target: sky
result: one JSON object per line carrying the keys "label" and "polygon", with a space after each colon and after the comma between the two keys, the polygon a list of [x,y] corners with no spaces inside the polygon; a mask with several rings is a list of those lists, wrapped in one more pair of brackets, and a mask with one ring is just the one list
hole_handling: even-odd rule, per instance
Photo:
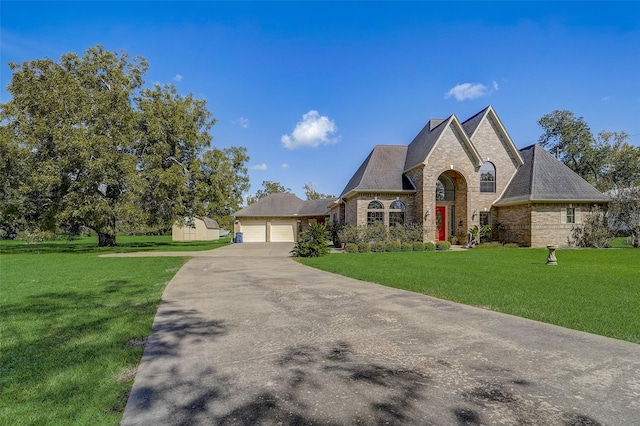
{"label": "sky", "polygon": [[376,144],[408,145],[431,118],[446,118],[453,114],[463,121],[492,104],[518,149],[536,143],[542,132],[536,121],[555,110],[569,110],[589,124],[592,131],[626,131],[632,144],[640,146],[640,2],[264,2],[162,1],[98,2],[16,2],[0,1],[0,103],[11,99],[6,89],[12,75],[7,63],[49,58],[57,60],[66,52],[82,53],[98,43],[111,51],[124,51],[132,57],[143,56],[150,64],[145,85],[173,84],[182,95],[190,94],[204,100],[217,121],[210,132],[216,147],[245,146],[249,155],[250,193],[255,193],[265,180],[279,182],[303,199],[305,183],[321,193],[338,195]]}

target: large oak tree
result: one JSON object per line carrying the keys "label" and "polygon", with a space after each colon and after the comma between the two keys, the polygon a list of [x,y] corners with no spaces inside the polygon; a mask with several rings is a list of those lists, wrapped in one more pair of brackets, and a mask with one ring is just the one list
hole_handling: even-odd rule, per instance
{"label": "large oak tree", "polygon": [[[243,148],[210,149],[211,137],[208,133],[215,121],[206,107],[205,101],[179,95],[173,86],[159,86],[143,89],[148,64],[141,56],[132,59],[125,53],[109,52],[99,45],[87,50],[81,58],[75,53],[64,54],[59,61],[44,59],[9,64],[13,74],[8,90],[13,99],[1,105],[0,152],[2,156],[0,190],[4,199],[0,205],[3,229],[17,229],[27,227],[45,229],[85,226],[96,232],[100,246],[115,245],[118,222],[136,223],[166,228],[181,216],[203,215],[209,212],[226,212],[240,205],[242,199],[235,194],[247,189],[248,181],[244,164],[248,158]],[[208,186],[225,185],[225,191],[212,191]],[[216,204],[226,207],[216,211]]]}

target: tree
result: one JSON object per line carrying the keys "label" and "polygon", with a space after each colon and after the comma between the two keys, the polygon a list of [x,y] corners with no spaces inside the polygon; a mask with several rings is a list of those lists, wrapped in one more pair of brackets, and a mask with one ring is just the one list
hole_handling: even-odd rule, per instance
{"label": "tree", "polygon": [[538,122],[544,131],[539,140],[540,144],[554,154],[569,167],[600,190],[605,191],[621,185],[626,186],[635,182],[640,182],[640,147],[634,147],[627,142],[629,135],[625,132],[615,132],[601,131],[597,136],[593,135],[588,125],[582,117],[576,118],[573,112],[556,110],[542,117]]}
{"label": "tree", "polygon": [[73,52],[62,56],[59,62],[47,59],[10,64],[13,74],[8,90],[13,98],[1,106],[0,146],[2,177],[0,184],[3,199],[0,203],[1,225],[5,230],[16,226],[46,229],[88,227],[96,232],[100,246],[115,245],[117,224],[127,223],[168,228],[177,218],[216,212],[222,215],[238,207],[242,194],[248,187],[245,164],[248,159],[245,148],[210,149],[211,137],[208,132],[215,122],[207,108],[205,101],[179,95],[173,86],[156,86],[142,90],[143,78],[149,65],[141,56],[132,60],[124,53],[109,52],[99,45],[87,50],[81,58]]}
{"label": "tree", "polygon": [[308,183],[303,186],[307,200],[312,200],[330,198],[334,198],[335,196],[327,194],[323,194],[318,192],[313,188],[311,183]]}
{"label": "tree", "polygon": [[285,187],[278,182],[272,181],[262,181],[262,188],[257,191],[255,195],[249,195],[247,198],[247,205],[251,204],[271,194],[276,193],[291,193],[291,189]]}
{"label": "tree", "polygon": [[204,215],[216,219],[222,228],[233,229],[233,219],[230,214],[240,209],[243,202],[243,193],[250,188],[248,172],[246,164],[249,160],[246,149],[242,147],[232,147],[221,149],[213,149],[205,152],[202,160],[196,187],[197,200],[202,203],[200,209],[204,211]]}
{"label": "tree", "polygon": [[617,188],[625,188],[635,185],[640,185],[640,147],[634,147],[627,142],[629,135],[625,132],[607,132],[603,131],[598,134],[596,141],[597,148],[601,153],[603,160],[602,177],[598,183],[598,188],[604,191]]}
{"label": "tree", "polygon": [[597,183],[602,165],[603,159],[595,148],[595,140],[590,128],[582,117],[576,118],[573,112],[565,110],[556,110],[539,119],[538,124],[544,131],[539,140],[540,144],[558,157],[565,164],[578,174],[593,184]]}
{"label": "tree", "polygon": [[144,89],[138,101],[139,113],[139,135],[135,147],[137,157],[140,182],[140,201],[146,224],[150,226],[155,225],[166,228],[171,226],[177,217],[193,217],[198,213],[196,187],[201,165],[201,159],[204,149],[210,145],[211,137],[208,132],[215,122],[206,108],[205,101],[195,99],[190,95],[184,97],[178,94],[174,86],[156,86],[152,89]]}
{"label": "tree", "polygon": [[59,63],[46,59],[9,65],[14,72],[8,89],[13,99],[2,106],[2,123],[10,129],[13,146],[29,150],[32,154],[27,165],[29,177],[21,186],[20,193],[38,204],[36,219],[42,228],[52,228],[57,224],[79,222],[97,232],[100,246],[115,245],[116,219],[128,209],[131,177],[136,171],[136,159],[131,146],[135,138],[135,123],[132,104],[133,96],[143,83],[142,76],[147,70],[146,60],[139,58],[131,61],[127,55],[105,51],[101,45],[87,50],[82,58],[73,53],[63,55]]}
{"label": "tree", "polygon": [[636,248],[640,247],[640,185],[625,187],[619,187],[611,192],[612,199],[609,204],[609,212],[608,210],[609,223],[612,228],[618,231],[628,232],[631,238],[632,246]]}

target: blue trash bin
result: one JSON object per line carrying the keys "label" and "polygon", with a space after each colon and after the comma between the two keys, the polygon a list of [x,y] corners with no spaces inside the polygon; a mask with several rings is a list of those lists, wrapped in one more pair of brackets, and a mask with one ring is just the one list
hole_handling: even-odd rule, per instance
{"label": "blue trash bin", "polygon": [[236,243],[243,243],[243,233],[241,232],[237,232],[236,235]]}

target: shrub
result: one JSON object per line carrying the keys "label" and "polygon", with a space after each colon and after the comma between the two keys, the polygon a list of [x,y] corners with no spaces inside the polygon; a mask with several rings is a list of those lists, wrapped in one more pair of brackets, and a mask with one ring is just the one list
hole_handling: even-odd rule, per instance
{"label": "shrub", "polygon": [[436,249],[436,245],[432,242],[426,242],[428,243],[424,243],[424,250],[427,251],[435,251]]}
{"label": "shrub", "polygon": [[339,248],[341,245],[341,243],[345,243],[345,241],[342,241],[339,236],[340,231],[344,228],[345,228],[346,225],[340,223],[334,222],[331,225],[330,229],[331,235],[331,239],[334,247]]}
{"label": "shrub", "polygon": [[396,241],[391,241],[385,245],[385,251],[388,252],[397,252],[401,251],[401,246],[400,242]]}
{"label": "shrub", "polygon": [[358,253],[359,249],[357,244],[353,243],[347,243],[345,246],[345,251],[348,253]]}
{"label": "shrub", "polygon": [[425,249],[425,244],[422,242],[413,242],[412,245],[413,251],[424,251]]}
{"label": "shrub", "polygon": [[385,252],[386,250],[386,244],[382,242],[374,242],[370,244],[370,248],[372,252]]}
{"label": "shrub", "polygon": [[389,241],[388,234],[388,228],[381,222],[376,222],[374,225],[365,227],[363,229],[363,240],[372,243],[385,243]]}
{"label": "shrub", "polygon": [[413,251],[413,246],[411,243],[407,242],[403,242],[401,245],[401,251],[404,252],[409,252]]}
{"label": "shrub", "polygon": [[359,228],[352,226],[344,226],[343,228],[337,231],[338,240],[342,243],[350,243],[357,244],[362,241]]}
{"label": "shrub", "polygon": [[417,224],[413,224],[405,227],[405,237],[404,237],[407,242],[421,242],[422,244],[423,239],[424,231],[421,225]]}
{"label": "shrub", "polygon": [[573,240],[573,244],[579,247],[588,247],[603,248],[609,246],[609,239],[611,235],[604,212],[597,210],[587,215],[581,225],[575,225],[571,231],[571,237]]}
{"label": "shrub", "polygon": [[29,244],[35,244],[40,243],[46,241],[54,240],[56,236],[53,232],[49,231],[45,231],[37,229],[30,231],[19,231],[17,235],[17,239],[25,241]]}
{"label": "shrub", "polygon": [[519,248],[519,245],[516,243],[508,243],[503,246],[506,248]]}
{"label": "shrub", "polygon": [[371,250],[370,244],[366,242],[360,242],[358,245],[358,252],[361,253],[369,253]]}
{"label": "shrub", "polygon": [[438,241],[436,244],[436,249],[441,251],[445,251],[450,249],[451,245],[451,243],[447,241]]}
{"label": "shrub", "polygon": [[324,224],[311,223],[307,229],[300,234],[299,239],[291,252],[294,257],[316,257],[325,255],[330,251],[327,242],[329,236],[329,232]]}
{"label": "shrub", "polygon": [[502,244],[501,244],[497,242],[492,242],[490,243],[484,243],[476,246],[476,248],[483,249],[492,249],[501,248],[503,247]]}

